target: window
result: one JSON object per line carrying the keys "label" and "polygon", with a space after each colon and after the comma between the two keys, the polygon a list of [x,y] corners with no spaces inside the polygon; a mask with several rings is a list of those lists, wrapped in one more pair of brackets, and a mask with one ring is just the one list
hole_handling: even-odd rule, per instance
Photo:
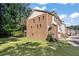
{"label": "window", "polygon": [[34,35],[32,32],[32,37]]}
{"label": "window", "polygon": [[39,16],[39,20],[40,22],[40,18]]}
{"label": "window", "polygon": [[61,32],[61,28],[58,24],[58,32]]}
{"label": "window", "polygon": [[40,27],[41,29],[41,25],[40,23]]}
{"label": "window", "polygon": [[37,23],[37,27],[38,29],[38,25]]}
{"label": "window", "polygon": [[32,26],[31,27],[32,29]]}
{"label": "window", "polygon": [[44,17],[43,15],[43,19],[44,21]]}
{"label": "window", "polygon": [[35,23],[35,19],[33,19],[33,23]]}

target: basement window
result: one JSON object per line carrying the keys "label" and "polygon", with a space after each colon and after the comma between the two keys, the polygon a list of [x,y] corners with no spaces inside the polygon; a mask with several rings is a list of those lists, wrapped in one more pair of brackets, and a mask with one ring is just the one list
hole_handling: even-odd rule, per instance
{"label": "basement window", "polygon": [[32,32],[32,37],[34,35]]}

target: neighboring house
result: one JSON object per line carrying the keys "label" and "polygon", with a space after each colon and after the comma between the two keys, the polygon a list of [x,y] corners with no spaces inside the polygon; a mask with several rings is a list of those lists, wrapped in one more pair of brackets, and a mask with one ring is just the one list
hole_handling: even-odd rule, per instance
{"label": "neighboring house", "polygon": [[68,27],[66,27],[66,37],[70,36],[71,34],[71,29]]}
{"label": "neighboring house", "polygon": [[73,29],[71,29],[71,35],[75,35],[75,30]]}
{"label": "neighboring house", "polygon": [[61,25],[62,34],[61,35],[63,38],[66,37],[66,26],[63,22]]}
{"label": "neighboring house", "polygon": [[57,39],[61,37],[61,26],[62,22],[54,11],[53,12],[49,12],[40,10],[33,10],[29,17],[28,18],[26,22],[27,29],[26,32],[27,32],[26,35],[28,37],[36,39],[46,39],[48,34],[51,34],[54,38],[58,38]]}
{"label": "neighboring house", "polygon": [[77,32],[75,32],[77,31],[68,27],[66,27],[66,37],[67,37],[71,36],[76,35]]}
{"label": "neighboring house", "polygon": [[79,30],[75,30],[75,35],[79,35]]}

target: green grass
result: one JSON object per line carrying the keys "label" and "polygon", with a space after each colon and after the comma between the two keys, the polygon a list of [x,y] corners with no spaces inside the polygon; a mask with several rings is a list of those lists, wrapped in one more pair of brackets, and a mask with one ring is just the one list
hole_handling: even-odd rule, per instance
{"label": "green grass", "polygon": [[[52,50],[52,52],[51,52],[52,54],[54,49],[51,48],[47,46],[47,41],[43,40],[38,40],[27,38],[23,37],[25,38],[19,38],[15,40],[17,41],[11,41],[4,43],[3,42],[0,46],[0,55],[51,55],[49,52],[49,54],[47,53]],[[7,40],[3,38],[4,42],[5,41]],[[2,39],[1,38],[1,40],[2,40]],[[49,51],[48,51],[48,50],[49,50]]]}
{"label": "green grass", "polygon": [[[49,47],[39,47],[39,44],[37,43],[38,44],[34,43],[29,43],[31,44],[24,43],[26,44],[18,45],[16,46],[18,47],[9,47],[4,50],[0,52],[0,55],[7,55],[16,56],[14,55],[18,56],[17,55],[21,56],[26,55],[27,56],[31,56],[29,55],[35,56],[48,55],[52,55],[54,50]],[[34,44],[36,45],[33,45]],[[50,53],[49,54],[49,52],[50,52]]]}
{"label": "green grass", "polygon": [[60,47],[56,49],[58,50],[54,51],[54,55],[59,56],[79,56],[79,47],[65,46],[67,47]]}
{"label": "green grass", "polygon": [[0,42],[3,41],[0,46],[0,51],[6,49],[8,47],[14,47],[18,44],[19,45],[29,42],[36,42],[41,43],[40,46],[42,45],[45,46],[47,42],[44,40],[37,40],[24,37],[23,38],[13,39],[12,40],[5,38],[0,38]]}
{"label": "green grass", "polygon": [[74,55],[72,56],[79,55],[79,47],[74,47],[67,43],[63,42],[48,42],[44,40],[37,40],[24,37],[22,38],[17,38],[16,40],[16,38],[12,40],[11,40],[8,38],[0,38],[0,43],[2,41],[4,42],[0,44],[0,55],[4,56],[3,55],[20,56],[70,56]]}

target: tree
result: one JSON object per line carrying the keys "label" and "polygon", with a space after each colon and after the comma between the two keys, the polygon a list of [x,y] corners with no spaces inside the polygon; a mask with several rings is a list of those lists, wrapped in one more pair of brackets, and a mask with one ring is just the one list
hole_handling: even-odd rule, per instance
{"label": "tree", "polygon": [[68,27],[75,30],[79,30],[79,25],[74,25],[72,26]]}
{"label": "tree", "polygon": [[27,19],[27,18],[29,15],[31,11],[31,10],[28,6],[30,5],[28,4],[19,4],[13,3],[15,4],[8,4],[10,3],[6,4],[7,3],[3,4],[0,4],[0,19],[1,17],[0,22],[0,32],[5,32],[5,31],[10,33],[10,32],[19,30],[22,31],[23,24],[21,22],[26,19]]}

